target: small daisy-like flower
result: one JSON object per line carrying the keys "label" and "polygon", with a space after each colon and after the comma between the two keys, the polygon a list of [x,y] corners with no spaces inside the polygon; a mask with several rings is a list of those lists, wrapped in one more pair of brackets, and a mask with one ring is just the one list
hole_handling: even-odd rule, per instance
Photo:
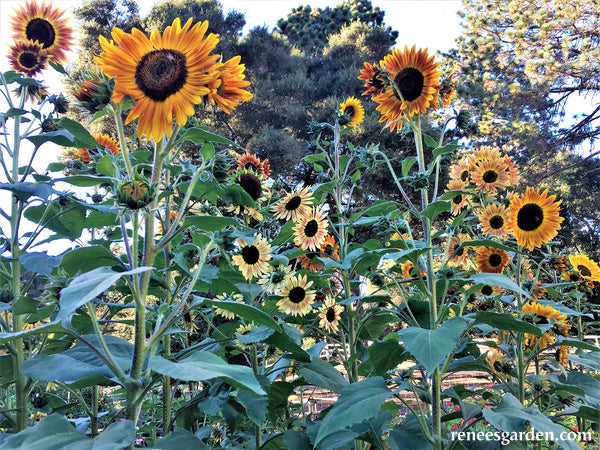
{"label": "small daisy-like flower", "polygon": [[344,310],[344,306],[336,304],[334,299],[328,298],[323,305],[319,308],[318,315],[320,319],[319,326],[326,331],[332,333],[337,333],[341,314]]}
{"label": "small daisy-like flower", "polygon": [[314,302],[316,292],[310,288],[314,282],[308,281],[306,275],[297,275],[284,280],[284,286],[279,293],[282,298],[278,301],[277,305],[282,312],[296,316],[298,315],[303,316],[309,313],[312,309],[312,303]]}
{"label": "small daisy-like flower", "polygon": [[585,255],[569,255],[569,261],[574,270],[582,277],[587,280],[598,282],[600,282],[600,269],[597,263],[589,258]]}
{"label": "small daisy-like flower", "polygon": [[327,229],[328,223],[327,218],[327,214],[321,206],[316,208],[313,208],[305,215],[301,217],[294,228],[294,242],[300,249],[316,252],[324,242],[327,235]]}
{"label": "small daisy-like flower", "polygon": [[375,65],[371,64],[367,62],[364,62],[364,69],[361,69],[361,75],[357,78],[364,81],[364,87],[367,88],[361,95],[377,95],[383,92],[386,84],[385,80],[382,75],[380,68]]}
{"label": "small daisy-like flower", "polygon": [[309,187],[304,187],[303,189],[289,193],[280,201],[273,206],[276,219],[297,221],[300,217],[305,215],[309,212],[314,200],[313,195]]}
{"label": "small daisy-like flower", "polygon": [[233,264],[236,265],[243,275],[246,280],[250,280],[254,277],[258,277],[269,270],[269,265],[268,261],[272,258],[270,245],[262,236],[258,235],[256,240],[249,246],[244,240],[240,239],[237,241],[241,248],[240,254],[234,255],[232,259]]}
{"label": "small daisy-like flower", "polygon": [[339,113],[343,116],[345,115],[349,117],[349,122],[343,125],[345,127],[353,127],[359,125],[363,120],[365,115],[364,108],[359,100],[352,96],[342,103],[340,105]]}
{"label": "small daisy-like flower", "polygon": [[[527,302],[522,309],[525,319],[537,324],[554,324],[561,334],[567,333],[570,326],[567,322],[567,315],[561,313],[556,309],[548,305],[542,305],[537,302]],[[540,338],[525,332],[525,343],[528,347],[532,347],[539,343],[539,351],[554,343],[556,339],[551,330],[547,330]]]}
{"label": "small daisy-like flower", "polygon": [[[240,294],[227,294],[223,293],[216,296],[214,300],[223,301],[235,301],[239,303],[244,303],[244,297]],[[235,313],[221,308],[215,305],[213,305],[216,314],[219,315],[228,320],[232,320],[236,317]]]}
{"label": "small daisy-like flower", "polygon": [[559,214],[561,201],[555,201],[556,195],[548,196],[546,190],[540,194],[539,189],[534,189],[527,187],[526,192],[522,197],[514,195],[509,207],[510,213],[506,227],[513,235],[516,239],[518,245],[533,251],[533,247],[538,247],[549,241],[556,236],[560,228],[560,223],[564,220]]}
{"label": "small daisy-like flower", "polygon": [[[98,144],[98,147],[109,150],[113,155],[115,155],[121,152],[120,146],[115,139],[109,136],[102,133],[99,133],[94,136]],[[98,149],[82,149],[76,152],[76,154],[84,163],[89,163],[93,161],[93,156],[99,153]]]}
{"label": "small daisy-like flower", "polygon": [[265,291],[272,294],[277,294],[284,286],[284,282],[287,278],[291,276],[293,270],[292,266],[284,266],[283,264],[279,264],[275,266],[270,266],[269,270],[259,277],[257,283],[262,286]]}
{"label": "small daisy-like flower", "polygon": [[509,232],[506,229],[506,224],[508,220],[509,211],[505,206],[496,204],[488,204],[478,216],[481,223],[482,231],[485,235],[490,234],[502,238]]}
{"label": "small daisy-like flower", "polygon": [[507,168],[502,159],[496,159],[494,160],[485,160],[476,165],[472,173],[472,180],[476,185],[480,189],[484,192],[489,192],[493,193],[506,187],[508,183],[508,175]]}
{"label": "small daisy-like flower", "polygon": [[[450,200],[451,204],[451,213],[454,215],[459,215],[463,208],[464,208],[468,205],[467,201],[467,197],[465,194],[459,193]],[[447,184],[446,192],[450,191],[461,190],[465,190],[466,188],[464,183],[458,179],[453,179]]]}
{"label": "small daisy-like flower", "polygon": [[16,42],[9,47],[9,53],[8,57],[12,67],[16,71],[24,74],[29,77],[33,77],[45,69],[48,63],[48,56],[37,41],[33,42],[25,40],[23,41]]}
{"label": "small daisy-like flower", "polygon": [[510,256],[505,250],[489,247],[482,247],[477,249],[478,253],[476,258],[477,270],[484,273],[502,273],[505,268],[507,267],[510,260]]}

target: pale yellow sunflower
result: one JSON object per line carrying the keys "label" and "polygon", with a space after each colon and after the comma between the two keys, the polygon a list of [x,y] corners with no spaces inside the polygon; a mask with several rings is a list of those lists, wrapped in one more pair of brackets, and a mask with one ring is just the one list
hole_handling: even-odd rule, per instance
{"label": "pale yellow sunflower", "polygon": [[315,300],[316,292],[310,288],[314,282],[308,281],[306,275],[297,275],[286,279],[284,282],[284,286],[280,291],[278,295],[282,297],[277,303],[280,311],[293,316],[303,316],[311,312],[312,308],[312,304]]}
{"label": "pale yellow sunflower", "polygon": [[342,305],[336,304],[335,300],[331,298],[327,298],[324,304],[319,308],[318,315],[320,320],[319,323],[319,327],[330,333],[337,333],[342,312],[344,311],[344,307]]}
{"label": "pale yellow sunflower", "polygon": [[249,246],[244,240],[240,239],[236,240],[241,247],[241,251],[239,254],[232,256],[232,261],[242,273],[245,279],[250,280],[254,277],[258,277],[269,270],[269,265],[268,261],[272,258],[270,244],[262,236],[258,235],[256,240]]}
{"label": "pale yellow sunflower", "polygon": [[313,208],[306,214],[300,217],[293,229],[294,231],[294,243],[301,249],[316,252],[325,241],[327,234],[327,229],[328,223],[327,218],[327,214],[321,206],[316,208]]}

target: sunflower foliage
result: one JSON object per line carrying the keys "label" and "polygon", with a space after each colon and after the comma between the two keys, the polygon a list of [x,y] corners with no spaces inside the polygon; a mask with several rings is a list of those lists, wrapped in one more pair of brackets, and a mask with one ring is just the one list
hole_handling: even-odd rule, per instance
{"label": "sunflower foliage", "polygon": [[[236,56],[226,60],[213,53],[219,40],[204,22],[175,18],[163,32],[113,29],[110,40],[100,36],[96,67],[81,77],[68,97],[51,95],[37,78],[49,67],[67,74],[61,64],[73,42],[72,31],[59,9],[29,1],[13,14],[12,70],[0,75],[6,107],[0,119],[4,134],[11,137],[1,155],[6,180],[0,186],[11,199],[3,217],[0,306],[0,379],[4,388],[1,448],[128,447],[183,448],[461,448],[455,434],[481,427],[495,439],[520,439],[519,433],[542,432],[562,448],[580,448],[576,440],[595,439],[600,405],[598,348],[585,340],[596,330],[588,319],[594,311],[586,298],[600,278],[600,267],[588,255],[572,253],[553,241],[561,225],[561,201],[553,194],[520,184],[514,162],[499,149],[485,146],[462,156],[458,143],[424,135],[421,124],[429,113],[450,105],[453,88],[440,82],[439,66],[425,49],[396,49],[357,73],[386,127],[397,136],[409,129],[416,153],[402,161],[400,174],[377,144],[356,145],[351,142],[366,113],[361,101],[352,95],[330,111],[329,119],[309,124],[314,137],[302,162],[311,168],[313,182],[291,187],[274,180],[270,163],[196,123],[208,105],[228,114],[250,98],[243,60]],[[362,180],[381,167],[389,171],[389,181],[401,200],[376,200],[363,207],[358,202]],[[41,172],[32,164],[40,147],[51,143],[75,149],[73,162],[53,163]],[[64,117],[70,99],[92,123],[102,115],[115,121],[116,136],[90,133],[84,124]],[[441,169],[457,154],[446,187]],[[564,434],[575,422],[582,435]],[[470,384],[456,377],[476,373]]]}

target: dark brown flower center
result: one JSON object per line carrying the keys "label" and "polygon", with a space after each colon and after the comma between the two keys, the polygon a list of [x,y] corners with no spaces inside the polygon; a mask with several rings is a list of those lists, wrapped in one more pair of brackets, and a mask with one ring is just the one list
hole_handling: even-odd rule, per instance
{"label": "dark brown flower center", "polygon": [[333,307],[330,307],[327,311],[326,315],[325,316],[327,320],[329,323],[333,323],[335,321],[336,317],[335,311]]}
{"label": "dark brown flower center", "polygon": [[498,179],[498,172],[494,170],[486,170],[482,176],[483,181],[486,183],[490,184],[496,182]]}
{"label": "dark brown flower center", "polygon": [[465,249],[463,247],[459,247],[455,252],[457,256],[462,256],[464,253]]}
{"label": "dark brown flower center", "polygon": [[300,206],[302,202],[302,198],[300,196],[296,195],[292,197],[285,203],[285,210],[290,211],[295,211]]}
{"label": "dark brown flower center", "polygon": [[184,54],[176,50],[170,49],[162,49],[148,52],[141,59],[136,68],[135,75],[136,84],[143,93],[152,100],[156,102],[162,102],[172,95],[176,93],[186,84],[187,78],[186,58]]}
{"label": "dark brown flower center", "polygon": [[398,73],[394,79],[394,81],[402,95],[403,100],[408,101],[416,100],[422,94],[425,79],[421,71],[414,68],[405,68]]}
{"label": "dark brown flower center", "polygon": [[37,41],[41,44],[42,48],[50,48],[54,44],[56,35],[54,28],[51,23],[44,19],[38,18],[33,18],[26,25],[25,33],[27,38],[32,41]]}
{"label": "dark brown flower center", "polygon": [[469,171],[467,170],[463,170],[460,175],[460,178],[462,182],[464,182],[468,180],[469,176]]}
{"label": "dark brown flower center", "polygon": [[569,276],[570,281],[575,282],[580,281],[580,277],[576,274],[571,273]]}
{"label": "dark brown flower center", "polygon": [[238,184],[249,194],[252,199],[256,201],[261,196],[262,192],[262,186],[260,180],[255,175],[251,174],[241,174],[237,180]]}
{"label": "dark brown flower center", "polygon": [[380,70],[376,70],[373,75],[369,81],[370,85],[372,86],[378,91],[382,90],[385,86],[385,83],[381,75],[381,71]]}
{"label": "dark brown flower center", "polygon": [[481,290],[482,295],[487,296],[492,295],[493,291],[493,287],[489,285],[484,285]]}
{"label": "dark brown flower center", "polygon": [[242,257],[245,263],[249,265],[253,265],[257,263],[259,261],[260,257],[260,253],[257,247],[253,245],[249,246],[247,246],[242,249]]}
{"label": "dark brown flower center", "polygon": [[578,272],[583,276],[586,277],[590,277],[592,274],[589,268],[583,265],[578,265],[577,268]]}
{"label": "dark brown flower center", "polygon": [[333,255],[333,247],[331,245],[327,244],[324,249],[323,252],[325,255],[329,256]]}
{"label": "dark brown flower center", "polygon": [[306,237],[310,238],[314,237],[317,233],[319,229],[318,223],[316,219],[311,219],[305,224],[304,229],[304,233]]}
{"label": "dark brown flower center", "polygon": [[504,218],[500,215],[493,215],[489,220],[489,225],[492,229],[497,230],[502,229],[504,225]]}
{"label": "dark brown flower center", "polygon": [[522,206],[519,210],[517,214],[517,225],[519,229],[526,231],[531,231],[535,230],[541,226],[544,220],[544,213],[542,208],[538,205],[534,203],[529,203]]}
{"label": "dark brown flower center", "polygon": [[502,257],[499,255],[495,253],[494,253],[489,256],[488,261],[489,265],[493,267],[497,267],[501,265],[502,261]]}
{"label": "dark brown flower center", "polygon": [[285,273],[284,272],[280,270],[276,270],[273,274],[271,278],[271,281],[276,284],[282,282],[285,277]]}
{"label": "dark brown flower center", "polygon": [[460,193],[459,195],[453,197],[452,202],[458,205],[461,203],[462,203],[463,197]]}
{"label": "dark brown flower center", "polygon": [[21,66],[22,67],[28,69],[32,69],[36,67],[39,63],[38,55],[32,52],[24,52],[19,55],[18,61]]}
{"label": "dark brown flower center", "polygon": [[305,299],[306,295],[304,288],[298,286],[291,289],[288,295],[289,300],[293,303],[295,304],[299,304],[300,303]]}
{"label": "dark brown flower center", "polygon": [[348,115],[352,118],[355,116],[355,109],[353,106],[349,105],[347,106],[345,106],[343,113],[343,114]]}
{"label": "dark brown flower center", "polygon": [[244,168],[248,170],[252,170],[256,172],[258,172],[258,170],[257,166],[253,163],[249,161],[244,166]]}

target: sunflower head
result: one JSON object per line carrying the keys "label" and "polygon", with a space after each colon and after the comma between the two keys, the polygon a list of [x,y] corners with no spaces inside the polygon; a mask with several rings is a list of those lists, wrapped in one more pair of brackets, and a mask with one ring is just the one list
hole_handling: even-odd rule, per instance
{"label": "sunflower head", "polygon": [[600,268],[597,263],[589,258],[585,255],[570,255],[569,258],[569,262],[575,271],[583,278],[590,281],[596,282],[600,282]]}
{"label": "sunflower head", "polygon": [[79,158],[85,163],[89,163],[93,161],[93,156],[99,154],[98,148],[105,149],[109,150],[114,155],[115,155],[121,152],[120,147],[116,140],[107,135],[102,133],[98,133],[94,135],[99,147],[95,149],[81,149],[76,153]]}
{"label": "sunflower head", "polygon": [[223,112],[230,114],[232,110],[236,108],[239,102],[244,102],[252,99],[253,95],[242,88],[249,86],[250,82],[244,79],[245,64],[240,64],[241,56],[236,56],[224,63],[216,63],[213,69],[216,71],[217,76],[213,81],[209,82],[208,87],[210,90],[207,96],[211,105],[218,105]]}
{"label": "sunflower head", "polygon": [[280,310],[285,313],[294,316],[298,315],[303,316],[309,313],[312,309],[312,304],[315,300],[316,292],[309,288],[313,285],[312,281],[307,281],[306,275],[297,275],[284,280],[284,286],[280,291],[278,295],[282,297],[277,304]]}
{"label": "sunflower head", "polygon": [[371,64],[367,62],[364,62],[364,69],[361,70],[361,75],[357,78],[364,81],[364,87],[367,88],[361,95],[377,95],[383,92],[383,91],[386,86],[386,82],[381,72],[381,69],[375,65]]}
{"label": "sunflower head", "polygon": [[148,182],[142,175],[136,173],[133,180],[124,180],[118,188],[117,197],[118,202],[132,210],[140,209],[145,207],[154,199],[155,187]]}
{"label": "sunflower head", "polygon": [[319,322],[320,327],[328,332],[332,333],[336,333],[338,330],[341,314],[344,310],[344,306],[335,304],[335,300],[329,297],[325,301],[325,302],[320,308],[318,312]]}
{"label": "sunflower head", "polygon": [[76,104],[83,110],[93,115],[102,110],[110,103],[114,88],[114,80],[109,78],[101,72],[95,72],[83,76],[83,80],[78,82],[72,93],[76,100]]}
{"label": "sunflower head", "polygon": [[507,267],[510,260],[510,255],[504,250],[491,247],[483,247],[478,250],[478,255],[476,259],[477,267],[479,272],[488,273],[502,273],[505,268]]}
{"label": "sunflower head", "polygon": [[9,60],[13,69],[18,72],[26,75],[29,77],[33,77],[38,74],[47,67],[48,59],[48,55],[37,41],[31,41],[25,40],[23,41],[16,42],[9,47]]}
{"label": "sunflower head", "polygon": [[344,102],[340,104],[339,112],[340,118],[338,119],[339,123],[345,127],[354,127],[358,125],[363,121],[365,113],[364,112],[364,108],[359,100],[352,96]]}

